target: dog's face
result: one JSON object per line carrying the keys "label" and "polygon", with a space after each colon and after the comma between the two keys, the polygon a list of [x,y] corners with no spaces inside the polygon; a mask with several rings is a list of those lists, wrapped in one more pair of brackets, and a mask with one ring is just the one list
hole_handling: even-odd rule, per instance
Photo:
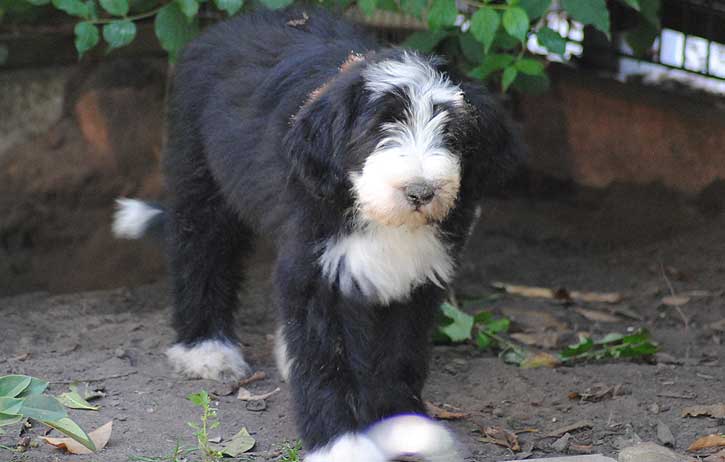
{"label": "dog's face", "polygon": [[464,179],[486,164],[485,157],[498,149],[503,134],[490,130],[476,105],[469,100],[462,87],[450,81],[437,60],[425,58],[410,52],[393,51],[345,63],[338,75],[313,94],[297,115],[286,141],[288,151],[299,177],[312,193],[342,202],[357,222],[414,228],[443,221],[457,202]]}

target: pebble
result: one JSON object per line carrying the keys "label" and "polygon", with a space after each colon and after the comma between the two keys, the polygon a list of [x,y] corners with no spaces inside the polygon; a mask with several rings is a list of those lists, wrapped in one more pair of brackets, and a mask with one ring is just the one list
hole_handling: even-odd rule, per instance
{"label": "pebble", "polygon": [[688,459],[674,452],[667,448],[663,447],[651,442],[646,442],[623,449],[619,454],[618,462],[686,462]]}
{"label": "pebble", "polygon": [[658,420],[657,423],[656,433],[658,442],[663,445],[673,447],[675,442],[674,436],[669,427],[661,421]]}
{"label": "pebble", "polygon": [[570,433],[567,433],[561,437],[551,444],[551,448],[560,453],[565,452],[569,446],[569,444],[571,437]]}

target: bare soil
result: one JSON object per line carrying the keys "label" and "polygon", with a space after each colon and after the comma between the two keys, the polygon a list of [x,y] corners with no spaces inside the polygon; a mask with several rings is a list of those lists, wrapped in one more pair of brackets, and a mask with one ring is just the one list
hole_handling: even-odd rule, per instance
{"label": "bare soil", "polygon": [[[675,449],[682,453],[698,436],[725,432],[724,420],[680,417],[684,406],[725,402],[725,378],[722,322],[725,317],[724,285],[725,267],[725,216],[704,216],[695,203],[661,189],[616,186],[604,191],[557,188],[558,193],[534,198],[523,196],[490,200],[469,247],[456,286],[457,298],[481,298],[469,310],[489,309],[512,318],[512,331],[548,330],[560,335],[558,350],[584,331],[596,336],[641,327],[649,328],[664,354],[656,360],[621,360],[548,369],[522,369],[504,364],[494,353],[478,351],[474,345],[436,346],[425,399],[471,414],[466,418],[450,422],[471,462],[516,459],[510,449],[481,441],[483,428],[496,426],[517,432],[525,455],[540,456],[589,452],[612,456],[636,438],[655,441],[658,421],[673,431]],[[222,396],[228,387],[214,382],[182,380],[174,375],[162,353],[174,338],[167,322],[169,304],[166,283],[94,292],[59,294],[36,292],[0,299],[0,375],[19,372],[49,379],[52,394],[64,392],[69,381],[87,381],[106,390],[98,411],[72,411],[72,417],[89,430],[114,419],[113,435],[107,447],[98,455],[72,456],[43,444],[19,455],[0,449],[0,460],[57,461],[126,461],[133,456],[160,456],[170,453],[177,441],[191,446],[194,437],[185,422],[197,419],[198,412],[185,396],[202,388],[218,395],[220,434],[228,438],[244,426],[256,437],[255,460],[278,460],[280,444],[296,438],[288,389],[274,368],[270,336],[274,331],[274,311],[270,299],[269,272],[272,256],[269,246],[262,244],[254,259],[239,317],[239,329],[248,360],[268,377],[247,387],[253,392],[282,391],[267,399],[265,410],[252,410],[234,396]],[[616,304],[571,304],[506,295],[495,298],[491,281],[580,290],[620,292],[625,300]],[[584,419],[592,425],[571,432],[573,446],[556,451],[549,433]],[[601,385],[618,388],[617,394],[592,402],[568,398],[571,392],[584,393]],[[582,307],[616,315],[617,322],[593,322],[575,310]],[[690,301],[677,309],[661,303],[663,296],[690,293]],[[18,428],[9,427],[0,444],[13,446],[18,439]],[[117,272],[134,272],[134,261],[125,261]],[[34,436],[46,432],[40,425],[28,430]],[[149,243],[138,243],[138,253],[147,252]]]}

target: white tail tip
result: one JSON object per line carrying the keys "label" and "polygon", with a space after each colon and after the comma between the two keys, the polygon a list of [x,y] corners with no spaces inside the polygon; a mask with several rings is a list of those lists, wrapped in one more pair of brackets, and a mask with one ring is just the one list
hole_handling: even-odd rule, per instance
{"label": "white tail tip", "polygon": [[163,211],[151,206],[140,200],[121,198],[116,200],[117,205],[117,209],[114,215],[112,226],[112,231],[115,237],[126,239],[137,239],[143,236],[148,227],[150,222],[154,217]]}

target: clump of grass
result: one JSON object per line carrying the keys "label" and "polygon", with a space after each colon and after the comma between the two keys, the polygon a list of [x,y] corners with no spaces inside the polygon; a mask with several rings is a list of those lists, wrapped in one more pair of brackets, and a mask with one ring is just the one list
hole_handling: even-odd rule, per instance
{"label": "clump of grass", "polygon": [[302,448],[302,444],[300,440],[297,440],[293,443],[288,441],[283,444],[282,449],[282,455],[280,459],[281,462],[301,462],[302,460],[301,454]]}
{"label": "clump of grass", "polygon": [[215,462],[223,457],[222,452],[211,447],[209,440],[209,431],[218,428],[220,424],[217,418],[217,409],[213,406],[207,391],[203,390],[197,393],[191,394],[186,397],[194,404],[202,408],[202,413],[200,419],[200,423],[186,422],[195,432],[197,440],[197,447],[202,457],[203,462]]}

